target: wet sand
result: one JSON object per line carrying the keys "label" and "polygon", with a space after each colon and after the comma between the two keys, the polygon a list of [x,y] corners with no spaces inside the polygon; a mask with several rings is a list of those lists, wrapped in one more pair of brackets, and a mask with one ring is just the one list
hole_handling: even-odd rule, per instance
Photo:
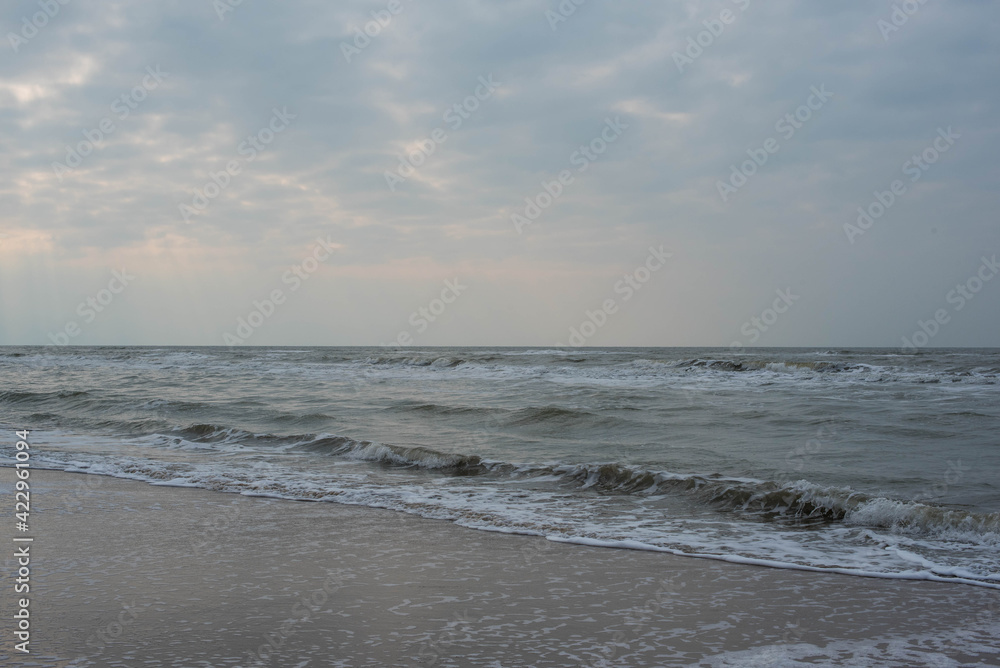
{"label": "wet sand", "polygon": [[783,570],[645,552],[555,543],[541,538],[489,533],[395,512],[335,504],[287,501],[49,471],[32,471],[31,554],[31,655],[13,652],[14,582],[13,471],[2,469],[0,481],[8,517],[3,592],[0,598],[0,664],[20,666],[567,666],[1000,665],[1000,591],[958,584],[889,580]]}

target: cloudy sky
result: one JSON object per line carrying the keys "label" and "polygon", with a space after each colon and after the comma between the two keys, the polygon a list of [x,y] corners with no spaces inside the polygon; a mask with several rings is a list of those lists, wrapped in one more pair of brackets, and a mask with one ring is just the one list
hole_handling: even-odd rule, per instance
{"label": "cloudy sky", "polygon": [[393,0],[347,3],[247,0],[132,1],[36,0],[3,3],[0,78],[0,344],[374,345],[402,341],[409,345],[714,345],[899,346],[924,326],[926,345],[1000,346],[1000,279],[994,280],[1000,206],[1000,6],[991,2],[802,2],[750,0],[663,3],[532,0],[498,2]]}

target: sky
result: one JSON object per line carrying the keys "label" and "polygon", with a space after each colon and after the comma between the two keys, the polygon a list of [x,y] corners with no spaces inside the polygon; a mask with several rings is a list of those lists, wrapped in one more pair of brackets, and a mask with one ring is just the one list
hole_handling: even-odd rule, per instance
{"label": "sky", "polygon": [[17,0],[3,3],[0,26],[0,345],[183,345],[840,346],[1000,346],[1000,225],[1000,123],[1000,4],[982,1],[810,2],[739,0],[652,3],[575,0],[318,2]]}

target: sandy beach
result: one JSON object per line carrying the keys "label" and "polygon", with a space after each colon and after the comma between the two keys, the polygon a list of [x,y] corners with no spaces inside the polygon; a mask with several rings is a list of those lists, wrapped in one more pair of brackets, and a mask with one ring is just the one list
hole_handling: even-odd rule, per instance
{"label": "sandy beach", "polygon": [[1000,2],[673,2],[549,0],[535,2],[7,0],[6,59],[0,59],[0,502],[0,668],[523,668],[1000,667],[1000,87]]}
{"label": "sandy beach", "polygon": [[[645,552],[555,543],[541,538],[475,531],[402,513],[336,504],[286,501],[51,471],[32,471],[31,655],[12,652],[11,621],[15,604],[12,583],[3,587],[4,665],[47,666],[763,666],[805,663],[860,665],[997,665],[1000,659],[996,638],[999,591],[979,587],[797,572]],[[12,498],[13,470],[2,470],[2,490]],[[10,581],[15,568],[8,549],[5,570]]]}

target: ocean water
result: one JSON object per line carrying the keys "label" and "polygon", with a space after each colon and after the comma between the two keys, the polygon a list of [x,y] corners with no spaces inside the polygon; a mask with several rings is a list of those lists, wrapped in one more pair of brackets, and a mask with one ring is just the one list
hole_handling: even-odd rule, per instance
{"label": "ocean water", "polygon": [[12,461],[15,428],[32,430],[32,465],[243,494],[382,507],[451,521],[473,529],[542,535],[558,541],[652,550],[782,567],[1000,587],[1000,349],[925,349],[911,355],[888,349],[751,349],[737,353],[718,348],[578,349],[475,348],[264,348],[0,347],[0,456]]}

